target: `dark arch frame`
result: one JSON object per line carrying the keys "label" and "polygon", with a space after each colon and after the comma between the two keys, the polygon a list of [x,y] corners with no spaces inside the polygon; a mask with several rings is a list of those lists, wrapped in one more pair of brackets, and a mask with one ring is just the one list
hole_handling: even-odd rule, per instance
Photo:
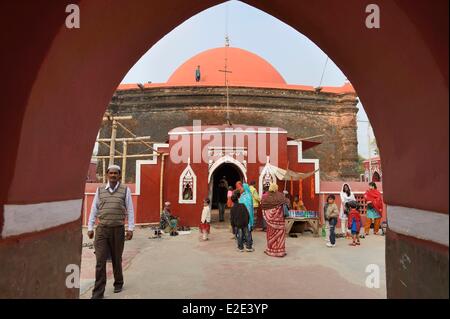
{"label": "dark arch frame", "polygon": [[[106,5],[106,1],[74,0],[82,12],[81,28],[76,30],[65,28],[65,3],[53,1],[34,3],[3,2],[0,7],[4,15],[0,36],[9,50],[3,52],[1,81],[3,89],[1,115],[4,122],[0,129],[3,136],[10,136],[3,145],[4,155],[1,159],[3,182],[0,186],[0,230],[9,229],[11,205],[19,205],[33,216],[30,204],[68,201],[81,198],[91,150],[105,107],[120,80],[135,61],[163,36],[187,18],[222,1],[200,0],[193,2],[178,0],[155,2],[139,0]],[[348,76],[360,96],[374,129],[382,158],[386,202],[389,206],[422,210],[434,219],[448,214],[448,1],[438,0],[426,5],[421,1],[392,0],[379,2],[382,9],[382,28],[370,31],[365,25],[365,3],[357,0],[341,1],[317,1],[275,0],[268,2],[249,0],[245,2],[269,13],[300,31],[324,50]],[[388,296],[448,296],[448,266],[445,271],[439,265],[448,265],[448,246],[402,234],[400,224],[396,231],[391,230],[387,238],[387,254]],[[77,296],[64,287],[64,274],[54,273],[55,264],[80,263],[76,237],[80,238],[80,219],[43,229],[28,229],[14,235],[3,237],[0,242],[0,256],[15,256],[0,282],[1,286],[12,287],[18,283],[13,278],[33,278],[33,268],[19,276],[15,275],[15,263],[19,263],[21,256],[28,256],[32,246],[25,244],[16,249],[17,239],[33,238],[37,251],[51,241],[64,247],[53,246],[58,259],[34,264],[43,271],[48,270],[42,281],[54,282],[38,292],[45,296]],[[424,264],[405,273],[398,272],[395,255],[407,251],[416,264]],[[31,280],[21,291],[24,296],[35,290]],[[426,266],[434,269],[432,278],[420,273]],[[402,287],[395,278],[402,277],[408,288]],[[41,181],[37,189],[30,181]],[[43,180],[43,173],[54,177]],[[418,180],[423,187],[415,189]]]}

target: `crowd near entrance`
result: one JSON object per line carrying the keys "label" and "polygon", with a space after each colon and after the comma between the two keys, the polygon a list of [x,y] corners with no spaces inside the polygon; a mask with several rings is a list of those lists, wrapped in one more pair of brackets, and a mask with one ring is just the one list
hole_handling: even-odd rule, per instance
{"label": "crowd near entrance", "polygon": [[[212,222],[218,221],[221,219],[218,214],[221,208],[224,210],[224,214],[228,214],[227,208],[229,208],[228,198],[228,194],[230,187],[234,190],[237,181],[243,181],[244,177],[237,166],[231,163],[224,163],[218,167],[214,172],[210,184],[210,198],[212,198],[211,204],[212,212]],[[223,219],[229,220],[224,217]],[[213,210],[217,209],[217,211]]]}

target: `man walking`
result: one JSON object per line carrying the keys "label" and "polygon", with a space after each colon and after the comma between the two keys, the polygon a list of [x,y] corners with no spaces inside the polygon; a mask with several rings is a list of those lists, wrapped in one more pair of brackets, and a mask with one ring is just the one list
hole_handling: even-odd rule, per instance
{"label": "man walking", "polygon": [[[133,237],[134,221],[134,213],[130,189],[124,185],[120,183],[121,175],[120,167],[116,165],[110,165],[107,170],[108,183],[98,188],[93,201],[88,224],[88,236],[91,240],[94,236],[94,226],[96,218],[98,218],[98,225],[96,229],[94,243],[96,259],[96,277],[95,286],[92,293],[92,299],[99,299],[103,298],[107,279],[106,276],[106,262],[108,254],[111,255],[114,278],[114,293],[120,292],[123,286],[122,261],[122,256],[125,238],[130,241]],[[126,217],[128,217],[128,229],[125,236],[125,228],[124,226]]]}
{"label": "man walking", "polygon": [[222,222],[224,221],[224,217],[226,205],[228,199],[227,195],[228,191],[227,182],[226,184],[224,180],[221,180],[218,187],[218,201],[219,217],[219,221]]}

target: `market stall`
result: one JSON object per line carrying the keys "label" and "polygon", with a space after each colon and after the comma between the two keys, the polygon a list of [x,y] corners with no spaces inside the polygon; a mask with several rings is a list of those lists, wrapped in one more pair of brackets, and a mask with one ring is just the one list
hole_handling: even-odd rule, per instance
{"label": "market stall", "polygon": [[[319,212],[306,210],[295,210],[291,209],[285,219],[286,225],[286,233],[287,235],[291,234],[302,233],[306,230],[312,230],[313,234],[318,237],[320,225]],[[299,182],[299,188],[298,197],[301,202],[302,198],[302,181],[314,175],[318,170],[306,173],[297,172],[287,169],[283,169],[267,163],[270,172],[279,180],[285,181],[285,185],[284,189],[286,191],[287,183],[290,182],[291,194],[292,196],[293,182]]]}

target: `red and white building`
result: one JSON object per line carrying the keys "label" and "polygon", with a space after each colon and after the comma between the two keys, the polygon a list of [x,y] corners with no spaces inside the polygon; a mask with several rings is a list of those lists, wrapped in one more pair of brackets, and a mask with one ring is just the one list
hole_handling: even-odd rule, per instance
{"label": "red and white building", "polygon": [[382,177],[381,160],[379,156],[375,157],[370,159],[371,160],[368,159],[364,161],[363,162],[365,173],[360,176],[361,181],[369,182],[373,181],[374,182],[380,182],[382,181]]}
{"label": "red and white building", "polygon": [[[217,195],[217,186],[220,179],[226,175],[229,185],[234,186],[237,181],[255,181],[261,194],[263,184],[276,180],[276,176],[269,168],[270,164],[277,167],[303,173],[315,172],[312,176],[304,179],[300,188],[299,181],[287,182],[287,190],[294,194],[300,194],[308,210],[318,210],[320,185],[319,168],[319,159],[303,159],[303,151],[318,145],[317,142],[293,140],[288,137],[288,132],[281,128],[238,125],[232,125],[179,127],[168,132],[169,140],[167,144],[154,144],[155,156],[150,160],[138,160],[136,167],[136,184],[131,186],[135,208],[135,220],[137,224],[153,223],[159,221],[163,203],[167,201],[171,202],[173,214],[180,217],[180,225],[195,226],[199,223],[204,199],[208,197],[214,202]],[[83,218],[83,225],[86,225],[90,208],[97,184],[91,185],[87,184]],[[278,181],[281,190],[285,187],[285,181]]]}

